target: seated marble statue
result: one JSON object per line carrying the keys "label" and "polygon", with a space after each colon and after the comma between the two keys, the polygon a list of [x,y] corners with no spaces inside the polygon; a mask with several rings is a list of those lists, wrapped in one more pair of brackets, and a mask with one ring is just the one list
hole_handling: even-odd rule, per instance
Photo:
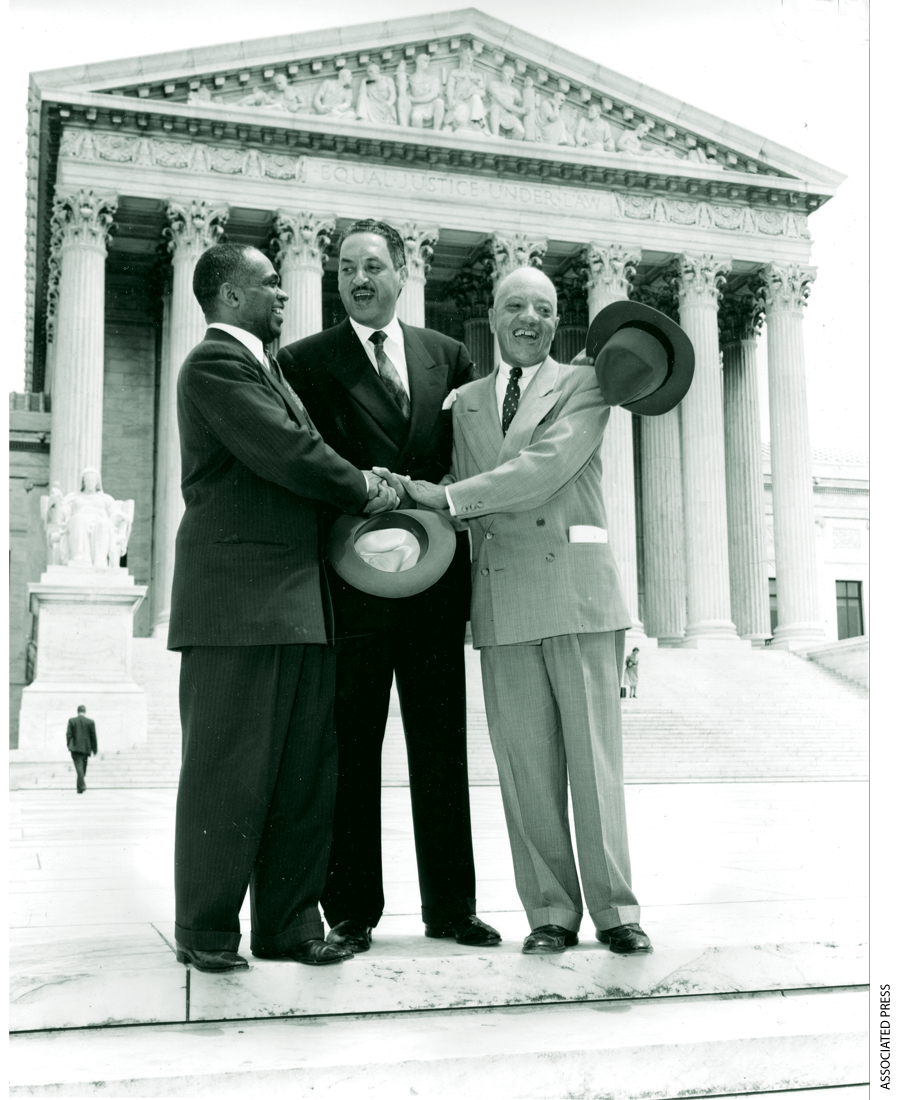
{"label": "seated marble statue", "polygon": [[367,66],[365,78],[361,81],[358,95],[356,112],[359,119],[379,125],[397,124],[395,104],[397,96],[395,84],[390,76],[382,75],[378,64],[373,62]]}
{"label": "seated marble statue", "polygon": [[255,90],[237,101],[238,106],[258,106],[270,109],[287,111],[293,113],[304,111],[309,107],[309,100],[300,89],[291,85],[287,77],[281,73],[277,73],[273,78],[275,92],[269,92],[261,88]]}
{"label": "seated marble statue", "polygon": [[514,65],[504,64],[501,71],[501,79],[490,82],[489,89],[491,98],[490,113],[490,131],[495,136],[500,136],[501,130],[513,139],[524,140],[526,133],[522,118],[526,112],[521,94],[513,85],[515,70]]}
{"label": "seated marble statue", "polygon": [[616,147],[611,128],[607,121],[602,116],[600,106],[596,103],[590,103],[587,116],[579,119],[575,133],[575,142],[577,146],[611,152],[615,151]]}
{"label": "seated marble statue", "polygon": [[563,107],[566,101],[565,93],[559,91],[554,94],[551,99],[543,99],[538,109],[537,120],[538,138],[540,142],[550,145],[573,145],[574,141],[568,130],[563,112]]}
{"label": "seated marble statue", "polygon": [[83,469],[80,490],[62,496],[58,484],[54,484],[49,497],[42,498],[42,510],[51,564],[90,566],[103,569],[118,567],[120,558],[126,553],[133,520],[134,501],[117,501],[103,491],[99,471],[91,467]]}
{"label": "seated marble statue", "polygon": [[[406,78],[404,61],[398,68],[397,80],[398,86],[398,110],[401,125],[410,125],[416,128],[424,128],[425,122],[432,122],[434,131],[439,131],[442,127],[445,111],[445,104],[442,94],[442,83],[440,73],[430,71],[431,58],[425,53],[417,55],[415,62],[415,72]],[[404,80],[403,105],[400,105],[400,94],[401,80]],[[406,105],[407,101],[409,105],[408,111]]]}
{"label": "seated marble statue", "polygon": [[312,104],[314,111],[318,114],[336,117],[351,118],[355,117],[352,89],[353,75],[351,70],[345,67],[340,70],[336,79],[327,79],[322,81],[314,95]]}
{"label": "seated marble statue", "polygon": [[486,116],[484,103],[485,85],[483,76],[474,69],[474,51],[466,45],[460,51],[459,67],[451,72],[447,78],[446,91],[447,118],[445,124],[445,129],[484,132]]}

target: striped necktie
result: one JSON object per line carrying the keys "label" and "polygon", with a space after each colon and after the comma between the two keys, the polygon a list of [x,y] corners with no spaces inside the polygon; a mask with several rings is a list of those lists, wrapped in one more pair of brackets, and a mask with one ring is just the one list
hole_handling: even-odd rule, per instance
{"label": "striped necktie", "polygon": [[523,372],[521,367],[515,366],[510,369],[510,375],[502,407],[502,431],[505,436],[518,408],[520,394],[519,379]]}
{"label": "striped necktie", "polygon": [[383,346],[387,336],[383,331],[379,330],[372,333],[368,340],[374,345],[377,368],[383,382],[406,420],[410,418],[410,399],[403,386],[396,368],[385,352]]}

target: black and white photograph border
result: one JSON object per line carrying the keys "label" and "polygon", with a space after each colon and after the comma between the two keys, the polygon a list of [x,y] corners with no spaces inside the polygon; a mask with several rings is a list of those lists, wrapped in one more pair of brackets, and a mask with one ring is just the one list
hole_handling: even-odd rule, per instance
{"label": "black and white photograph border", "polygon": [[[895,745],[885,704],[869,713],[868,633],[899,610],[887,552],[881,551],[878,602],[869,603],[869,308],[875,364],[896,359],[877,322],[894,311],[878,253],[870,308],[869,206],[888,211],[887,171],[869,173],[869,8],[867,0],[616,0],[603,3],[488,0],[458,12],[451,3],[348,0],[334,11],[274,0],[258,11],[232,0],[126,6],[102,0],[10,0],[6,106],[13,261],[7,265],[10,416],[10,1094],[14,1096],[178,1096],[489,1097],[493,1100],[705,1096],[856,1097],[889,1090],[896,955],[891,939]],[[178,466],[160,464],[166,384],[204,330],[198,313],[161,345],[169,263],[193,215],[226,239],[262,248],[281,267],[290,233],[308,236],[323,276],[315,305],[325,329],[340,320],[335,245],[355,216],[401,223],[422,314],[410,321],[456,335],[479,363],[494,355],[483,291],[501,249],[520,250],[558,286],[561,323],[552,354],[567,364],[583,346],[589,304],[584,281],[618,259],[622,292],[677,316],[686,281],[711,281],[724,374],[728,509],[741,489],[732,475],[748,454],[758,463],[756,547],[765,561],[763,623],[741,595],[728,512],[732,620],[705,632],[652,602],[648,420],[627,416],[632,498],[624,507],[612,486],[621,440],[608,429],[602,454],[609,534],[633,620],[624,652],[640,649],[640,674],[622,699],[626,811],[634,887],[653,954],[617,957],[584,918],[578,945],[557,955],[522,956],[529,924],[519,900],[485,711],[479,652],[466,642],[469,783],[479,916],[502,933],[501,945],[480,950],[422,935],[406,750],[398,697],[392,692],[382,763],[382,829],[386,906],[367,953],[322,970],[252,957],[249,969],[218,976],[175,962],[173,848],[181,736],[177,692],[179,654],[166,650],[167,582],[179,508],[166,508],[161,485],[178,486]],[[548,153],[555,119],[548,107],[544,143],[507,125],[499,134],[431,131],[352,118],[323,123],[307,103],[322,80],[378,61],[388,76],[426,51],[445,80],[466,43],[485,74],[512,63],[517,88],[570,111],[567,129],[596,101],[615,147]],[[64,215],[53,219],[53,179],[72,197],[91,191],[101,243],[83,260],[81,310],[98,300],[106,317],[79,339],[101,341],[100,419],[73,427],[54,421],[53,381],[60,378],[59,289]],[[84,484],[52,452],[79,431],[99,432],[110,568],[92,563],[94,591],[60,617],[60,581]],[[803,590],[820,610],[779,635],[777,565],[796,562],[779,526],[791,471],[785,440],[808,449],[799,499],[813,526],[803,534],[819,573]],[[766,319],[789,264],[796,285],[789,341],[799,342],[806,407],[785,430],[784,413],[784,344]],[[751,377],[756,411],[748,450],[727,413],[729,372]],[[114,690],[78,692],[80,640],[93,660],[128,654]],[[65,731],[80,702],[96,720],[97,753],[77,777]],[[705,496],[696,486],[685,510],[679,544],[697,537]],[[898,18],[875,11],[872,49],[885,51]],[[28,693],[54,665],[64,691]],[[874,373],[878,411],[898,389]],[[875,411],[875,458],[891,437]],[[130,199],[122,181],[142,175],[147,187]],[[244,901],[242,953],[249,954],[250,908]],[[680,315],[698,348],[702,322]],[[872,659],[885,684],[891,651]],[[51,468],[65,483],[55,498]]]}

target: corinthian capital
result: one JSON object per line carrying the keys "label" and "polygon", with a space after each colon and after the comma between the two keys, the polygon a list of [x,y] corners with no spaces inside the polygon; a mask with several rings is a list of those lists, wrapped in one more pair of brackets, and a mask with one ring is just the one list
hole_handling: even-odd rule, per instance
{"label": "corinthian capital", "polygon": [[113,224],[113,218],[118,206],[118,196],[95,194],[92,190],[82,189],[76,193],[67,195],[57,194],[54,201],[51,223],[51,248],[59,249],[73,245],[97,249],[105,252]]}
{"label": "corinthian capital", "polygon": [[720,287],[725,283],[725,275],[731,268],[731,260],[716,257],[711,254],[684,254],[679,257],[678,266],[677,287],[681,306],[716,304],[721,296]]}
{"label": "corinthian capital", "polygon": [[542,258],[548,247],[547,239],[531,240],[526,234],[518,233],[508,238],[494,233],[489,239],[489,245],[493,262],[493,275],[495,284],[516,268],[529,266],[538,267],[542,266]]}
{"label": "corinthian capital", "polygon": [[730,293],[726,290],[719,305],[717,317],[721,344],[726,344],[753,339],[759,335],[766,308],[762,282],[758,276],[753,276],[742,293]]}
{"label": "corinthian capital", "polygon": [[188,258],[194,261],[209,247],[216,243],[222,235],[230,210],[227,204],[212,205],[205,200],[192,200],[183,205],[175,201],[170,201],[167,211],[169,226],[163,229],[163,235],[168,239],[168,249],[174,258]]}
{"label": "corinthian capital", "polygon": [[641,257],[641,250],[616,243],[605,245],[592,242],[584,248],[582,255],[586,265],[585,274],[585,286],[589,296],[600,292],[604,297],[623,299],[628,297],[629,286]]}
{"label": "corinthian capital", "polygon": [[405,246],[405,262],[411,279],[424,281],[430,266],[430,262],[433,256],[433,247],[439,236],[439,229],[435,227],[421,229],[414,223],[405,223],[399,230]]}
{"label": "corinthian capital", "polygon": [[277,214],[274,224],[275,236],[273,240],[276,264],[281,268],[289,267],[313,268],[321,274],[324,254],[331,242],[331,234],[335,230],[336,219],[334,215],[319,216],[308,210],[295,214],[280,210]]}
{"label": "corinthian capital", "polygon": [[816,275],[816,268],[798,264],[779,265],[771,263],[766,265],[762,272],[767,313],[772,314],[778,312],[801,312],[807,301]]}

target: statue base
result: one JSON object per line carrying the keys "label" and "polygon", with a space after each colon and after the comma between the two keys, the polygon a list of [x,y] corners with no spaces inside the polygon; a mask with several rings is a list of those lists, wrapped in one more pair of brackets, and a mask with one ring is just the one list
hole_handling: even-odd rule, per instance
{"label": "statue base", "polygon": [[69,760],[65,737],[68,719],[76,715],[78,705],[85,705],[88,716],[96,722],[100,753],[122,751],[147,740],[147,704],[145,691],[132,679],[131,658],[134,613],[144,597],[147,586],[138,586],[125,569],[100,569],[89,566],[50,566],[37,584],[29,584],[30,611],[37,617],[37,655],[35,680],[22,692],[18,749],[11,754],[18,762]]}

